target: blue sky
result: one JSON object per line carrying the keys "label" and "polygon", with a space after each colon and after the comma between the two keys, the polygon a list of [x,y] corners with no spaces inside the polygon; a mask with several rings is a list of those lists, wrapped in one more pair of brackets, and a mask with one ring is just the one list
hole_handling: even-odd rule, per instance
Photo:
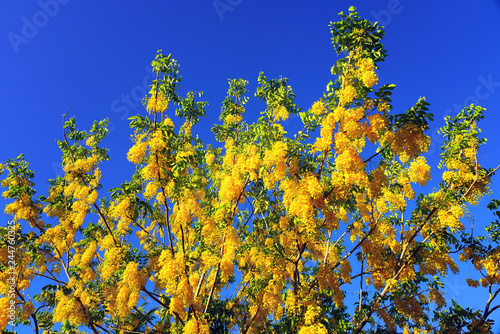
{"label": "blue sky", "polygon": [[[61,161],[56,139],[62,139],[62,115],[72,106],[71,116],[75,116],[80,129],[89,129],[93,120],[111,119],[110,134],[105,144],[110,150],[111,161],[102,165],[104,188],[114,187],[130,177],[134,167],[126,159],[131,133],[126,118],[144,112],[141,101],[152,78],[149,65],[159,48],[179,61],[182,76],[181,91],[183,95],[189,90],[204,91],[203,99],[208,101],[207,116],[194,130],[208,143],[214,143],[209,129],[218,119],[221,103],[225,96],[228,78],[242,78],[250,81],[249,96],[253,97],[259,72],[263,70],[268,78],[285,76],[297,95],[296,103],[305,110],[321,96],[331,78],[330,69],[336,58],[330,39],[329,22],[337,20],[337,13],[355,5],[363,17],[386,26],[384,43],[389,55],[380,68],[380,83],[396,83],[393,102],[396,112],[403,112],[414,104],[420,96],[425,96],[435,116],[429,135],[433,141],[428,157],[436,180],[442,173],[436,168],[441,140],[435,131],[444,124],[443,117],[455,113],[465,105],[476,103],[486,108],[486,118],[480,125],[488,142],[481,152],[481,162],[488,167],[496,167],[500,162],[500,135],[498,131],[500,103],[500,19],[500,0],[486,0],[479,2],[460,0],[451,1],[409,0],[344,1],[253,0],[183,1],[162,0],[106,2],[102,1],[54,0],[28,1],[19,0],[0,2],[0,112],[2,116],[0,162],[24,153],[35,173],[40,196],[46,194],[46,180],[61,173]],[[472,295],[464,285],[450,277],[448,289],[455,299],[466,301],[471,306],[478,305],[487,297],[476,289]],[[251,98],[245,116],[255,120],[263,105]],[[494,217],[485,209],[486,200],[483,206],[475,209],[480,225]],[[493,198],[499,198],[500,186],[492,186]],[[287,125],[293,128],[301,121],[293,119]],[[1,212],[0,222],[7,223],[8,217]]]}

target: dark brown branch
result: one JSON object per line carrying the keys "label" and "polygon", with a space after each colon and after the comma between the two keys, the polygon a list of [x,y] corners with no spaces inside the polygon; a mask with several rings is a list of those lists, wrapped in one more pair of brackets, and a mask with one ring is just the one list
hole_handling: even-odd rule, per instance
{"label": "dark brown branch", "polygon": [[258,306],[257,310],[253,317],[251,318],[249,323],[247,324],[249,325],[244,326],[244,327],[241,333],[244,334],[246,334],[252,325],[252,324],[255,319],[257,315],[260,310],[260,306]]}
{"label": "dark brown branch", "polygon": [[[169,309],[169,306],[162,302],[157,298],[155,297],[153,293],[150,292],[144,287],[141,289],[150,297],[155,301],[162,306],[167,309]],[[174,315],[177,320],[184,326],[184,322],[176,312],[173,312]]]}
{"label": "dark brown branch", "polygon": [[500,292],[500,288],[493,294],[491,294],[491,289],[492,285],[490,284],[489,288],[490,292],[490,296],[487,302],[482,316],[479,322],[476,327],[477,328],[481,327],[486,321],[489,315],[495,310],[500,308],[500,304],[490,309],[491,302],[495,299]]}
{"label": "dark brown branch", "polygon": [[[169,241],[169,247],[171,251],[172,257],[175,257],[175,252],[173,246],[173,241],[171,233],[170,223],[169,216],[169,210],[167,201],[164,187],[163,186],[159,187],[161,188],[162,194],[164,198],[164,203],[166,210],[166,217],[167,229]],[[158,157],[156,154],[157,163],[159,164],[158,161]],[[160,174],[159,176],[159,181],[160,179]]]}
{"label": "dark brown branch", "polygon": [[[39,329],[38,322],[36,316],[36,312],[33,312],[31,315],[34,321],[36,334],[39,334]],[[23,303],[26,303],[26,301],[16,286],[15,289],[16,293]]]}
{"label": "dark brown branch", "polygon": [[64,282],[59,280],[54,277],[50,277],[43,274],[37,273],[35,273],[35,275],[49,279],[50,279],[56,282],[60,285],[65,285],[68,284]]}
{"label": "dark brown branch", "polygon": [[385,146],[379,151],[375,153],[367,159],[363,161],[363,163],[367,163],[368,162],[373,158],[381,154],[385,149],[389,147],[389,144],[388,144]]}

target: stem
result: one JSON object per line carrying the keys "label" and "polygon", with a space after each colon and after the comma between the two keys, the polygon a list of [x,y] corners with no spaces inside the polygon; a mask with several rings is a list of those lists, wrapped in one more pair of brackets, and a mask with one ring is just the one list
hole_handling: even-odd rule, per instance
{"label": "stem", "polygon": [[[39,334],[39,331],[38,322],[36,318],[36,310],[35,312],[31,314],[32,319],[33,318],[35,326],[35,330],[37,334]],[[16,286],[15,289],[16,293],[23,303],[26,303],[26,301]]]}
{"label": "stem", "polygon": [[64,127],[65,121],[65,119],[69,112],[71,111],[72,107],[72,105],[67,112],[63,116],[63,134],[64,140],[67,146],[71,156],[73,163],[75,160],[73,153],[71,149],[71,147],[68,142],[67,139]]}
{"label": "stem", "polygon": [[[150,297],[155,301],[165,308],[169,310],[169,306],[162,302],[157,298],[153,294],[143,287],[142,290],[143,291]],[[173,312],[174,315],[177,320],[184,326],[184,322],[176,312]]]}
{"label": "stem", "polygon": [[486,321],[488,316],[495,310],[500,308],[500,304],[494,307],[490,310],[489,308],[491,303],[497,296],[500,292],[500,288],[493,294],[491,294],[491,289],[492,285],[490,284],[489,288],[490,296],[487,302],[482,316],[479,323],[476,327],[477,328],[481,327]]}
{"label": "stem", "polygon": [[246,334],[252,325],[252,324],[256,317],[260,309],[260,306],[258,306],[257,310],[254,315],[250,320],[249,324],[246,326],[244,328],[241,333],[244,334]]}
{"label": "stem", "polygon": [[[175,252],[173,246],[173,241],[172,237],[171,232],[169,217],[169,210],[164,187],[162,186],[161,188],[164,199],[164,203],[166,210],[166,215],[167,229],[170,246],[172,257],[175,257]],[[156,155],[156,158],[158,164],[158,155]],[[159,174],[159,178],[160,180],[160,176]]]}
{"label": "stem", "polygon": [[379,151],[375,153],[371,156],[365,160],[364,159],[363,163],[367,163],[368,162],[373,158],[381,154],[385,149],[389,147],[389,144],[388,144],[385,146]]}
{"label": "stem", "polygon": [[214,282],[211,288],[211,289],[207,303],[205,307],[204,313],[207,313],[211,302],[213,297],[213,295],[215,288],[219,272],[220,272],[220,263],[219,261],[215,275]]}
{"label": "stem", "polygon": [[44,277],[48,279],[50,279],[56,282],[60,285],[66,285],[67,283],[61,281],[56,279],[55,277],[50,277],[39,273],[35,273],[35,275],[42,277]]}
{"label": "stem", "polygon": [[87,308],[84,305],[80,298],[81,297],[75,297],[75,298],[82,308],[84,312],[85,316],[88,320],[89,322],[88,324],[94,333],[99,334],[99,333],[95,327],[93,322],[92,319],[92,318],[88,312]]}
{"label": "stem", "polygon": [[[159,76],[159,72],[157,72],[156,74],[156,78],[155,95],[155,105],[156,107],[158,92],[158,88]],[[157,115],[156,111],[152,111],[154,112],[154,130],[156,130],[157,120]]]}
{"label": "stem", "polygon": [[362,309],[362,304],[363,286],[363,273],[364,261],[365,257],[364,255],[361,264],[361,272],[360,285],[359,302],[358,309],[360,313]]}
{"label": "stem", "polygon": [[298,293],[298,285],[300,281],[300,273],[298,269],[298,264],[306,248],[307,242],[300,245],[297,239],[294,241],[296,241],[298,252],[296,259],[293,263],[294,265],[294,271],[292,279],[293,279],[293,291],[296,296]]}
{"label": "stem", "polygon": [[327,243],[325,253],[324,259],[323,262],[325,266],[327,263],[328,256],[329,252],[330,241],[332,233],[332,231],[329,231],[328,234]]}
{"label": "stem", "polygon": [[321,162],[320,167],[317,174],[317,179],[319,180],[321,176],[322,170],[323,169],[326,158],[326,157],[328,153],[331,149],[330,147],[329,149],[323,152],[323,157]]}
{"label": "stem", "polygon": [[198,296],[201,289],[202,284],[205,276],[205,272],[203,272],[203,273],[197,287],[197,289],[193,299],[195,300]]}

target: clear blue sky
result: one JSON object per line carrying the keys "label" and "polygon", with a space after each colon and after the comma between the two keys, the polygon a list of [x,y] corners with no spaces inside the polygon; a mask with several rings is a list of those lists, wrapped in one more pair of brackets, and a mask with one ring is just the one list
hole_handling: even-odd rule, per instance
{"label": "clear blue sky", "polygon": [[[433,167],[437,166],[438,148],[442,143],[435,131],[443,125],[443,116],[450,114],[473,102],[487,108],[486,118],[480,126],[488,142],[481,154],[482,164],[492,168],[500,163],[500,135],[498,130],[500,118],[500,0],[486,0],[479,2],[460,0],[449,1],[412,0],[355,1],[241,0],[195,1],[191,0],[107,1],[50,0],[32,1],[18,0],[0,2],[0,111],[2,118],[0,137],[0,162],[24,153],[36,173],[36,181],[42,195],[46,194],[46,180],[60,174],[60,153],[55,140],[62,139],[61,116],[73,105],[71,116],[75,116],[80,129],[89,129],[93,120],[110,119],[112,132],[105,144],[110,150],[111,161],[102,165],[104,188],[109,189],[130,178],[134,166],[126,160],[131,134],[126,118],[145,111],[140,103],[152,78],[149,65],[159,48],[179,60],[182,76],[181,91],[183,95],[189,90],[204,91],[204,99],[209,102],[206,119],[193,130],[213,144],[210,128],[218,120],[221,103],[225,96],[228,78],[242,78],[250,81],[250,96],[254,93],[258,73],[263,70],[268,78],[286,76],[297,95],[296,103],[306,110],[321,96],[331,76],[330,68],[336,59],[330,40],[329,22],[337,20],[339,11],[346,11],[352,5],[356,6],[363,17],[386,26],[385,45],[389,55],[379,71],[382,83],[395,83],[394,105],[396,112],[403,112],[422,96],[426,96],[436,120],[431,126],[432,146],[428,156]],[[487,297],[475,290],[473,294],[452,277],[446,286],[455,299],[478,305]],[[262,104],[250,102],[246,116],[254,120],[262,108]],[[483,207],[475,210],[481,219],[489,221],[494,217]],[[500,197],[500,185],[492,187],[494,199]],[[0,223],[6,225],[8,217],[1,212]],[[434,168],[435,180],[442,173]],[[294,119],[288,125],[293,126],[300,120]]]}

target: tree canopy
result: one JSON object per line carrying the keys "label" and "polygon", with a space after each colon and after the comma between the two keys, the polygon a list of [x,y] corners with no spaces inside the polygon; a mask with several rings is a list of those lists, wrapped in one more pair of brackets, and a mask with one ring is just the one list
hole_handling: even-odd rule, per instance
{"label": "tree canopy", "polygon": [[[444,139],[439,167],[443,175],[436,189],[425,187],[432,174],[425,155],[431,140],[426,134],[433,116],[424,97],[403,113],[394,113],[391,99],[395,85],[379,83],[377,72],[387,53],[382,43],[383,28],[362,18],[352,7],[330,26],[333,46],[338,58],[331,69],[332,79],[312,106],[299,107],[287,78],[270,79],[260,72],[254,97],[266,103],[257,121],[249,125],[243,117],[249,97],[248,80],[232,79],[221,108],[220,122],[211,128],[219,147],[204,144],[195,127],[204,118],[206,105],[197,91],[180,96],[180,69],[176,59],[159,51],[151,65],[156,76],[143,102],[146,113],[129,118],[133,136],[127,159],[137,167],[129,180],[106,192],[101,185],[101,164],[110,158],[102,143],[108,133],[106,120],[94,122],[89,131],[78,130],[74,117],[63,116],[63,137],[58,143],[62,153],[64,175],[48,181],[49,193],[37,196],[33,173],[22,155],[1,164],[3,196],[9,200],[4,211],[14,218],[0,230],[0,329],[10,334],[18,324],[29,324],[36,333],[341,333],[492,333],[492,313],[500,307],[500,222],[489,223],[485,235],[473,236],[465,218],[471,205],[477,205],[488,190],[496,168],[482,166],[478,152],[485,141],[478,126],[485,110],[479,106],[467,106],[457,115],[447,117],[441,132]],[[488,289],[490,296],[480,311],[454,302],[446,306],[442,278],[459,273],[460,261],[472,262],[481,279],[466,278],[469,286]],[[301,131],[289,134],[282,122],[294,114],[304,124]],[[487,206],[500,218],[499,201],[494,200]],[[174,125],[173,113],[183,121]]]}

